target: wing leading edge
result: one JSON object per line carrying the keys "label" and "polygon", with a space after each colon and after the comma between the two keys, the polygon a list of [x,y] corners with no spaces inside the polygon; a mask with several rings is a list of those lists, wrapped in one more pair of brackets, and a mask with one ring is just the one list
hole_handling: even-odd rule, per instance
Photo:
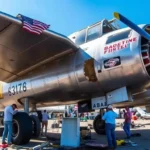
{"label": "wing leading edge", "polygon": [[39,66],[40,65],[67,54],[78,50],[79,47],[72,42],[69,38],[65,36],[50,30],[46,30],[40,35],[35,35],[27,32],[22,29],[22,24],[21,20],[7,14],[0,12],[0,73],[1,71],[0,80],[3,81],[8,82],[13,80],[18,77],[28,72],[32,69]]}

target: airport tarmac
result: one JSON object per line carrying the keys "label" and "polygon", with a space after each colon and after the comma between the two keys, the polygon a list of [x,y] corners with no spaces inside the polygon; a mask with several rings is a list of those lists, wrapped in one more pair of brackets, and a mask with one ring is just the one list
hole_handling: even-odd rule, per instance
{"label": "airport tarmac", "polygon": [[[116,150],[150,150],[150,120],[136,120],[138,121],[134,121],[137,126],[137,124],[141,125],[145,125],[144,126],[133,128],[132,127],[131,132],[132,134],[136,133],[140,133],[141,135],[141,137],[131,137],[130,141],[134,142],[135,144],[136,142],[137,146],[131,146],[129,143],[129,146],[125,145],[126,146],[118,146]],[[130,140],[126,140],[125,138],[126,136],[122,128],[120,127],[116,127],[116,135],[117,139],[124,139],[124,140],[128,141]],[[104,135],[97,135],[93,130],[92,134],[92,138],[96,139],[101,143],[107,143],[106,136]],[[123,122],[123,120],[118,118],[117,123]]]}
{"label": "airport tarmac", "polygon": [[[133,137],[129,140],[137,144],[137,146],[126,145],[124,146],[118,146],[116,150],[150,150],[150,120],[138,120],[134,122],[137,126],[137,124],[144,125],[144,126],[133,128],[135,129],[131,129],[132,134],[135,133],[140,133],[141,135],[141,137]],[[32,139],[30,143],[22,146],[23,147],[17,148],[20,149],[28,149],[40,144],[46,141],[47,139],[46,137],[42,136],[37,140],[36,138],[36,140]],[[60,139],[61,128],[54,129],[50,128],[52,123],[55,122],[50,120],[49,123],[48,136],[51,137],[55,137],[55,139]],[[91,131],[92,135],[92,140],[93,140],[98,143],[105,144],[107,144],[106,136],[104,135],[98,135],[94,132],[93,128]],[[126,137],[124,132],[122,128],[120,127],[116,127],[116,137],[119,139],[124,139]],[[86,126],[88,124],[92,124],[93,121],[89,120],[91,121],[85,122],[81,122],[81,126]],[[124,121],[121,119],[117,119],[117,123],[121,123]],[[8,150],[14,149],[18,149],[16,148],[8,148]]]}

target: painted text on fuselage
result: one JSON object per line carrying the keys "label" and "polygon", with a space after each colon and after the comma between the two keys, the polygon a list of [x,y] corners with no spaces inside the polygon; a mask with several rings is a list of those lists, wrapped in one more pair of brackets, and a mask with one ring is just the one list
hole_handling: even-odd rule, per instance
{"label": "painted text on fuselage", "polygon": [[137,41],[137,38],[135,37],[133,38],[131,38],[124,40],[111,44],[104,47],[104,54],[111,53],[116,51],[121,50],[128,47],[128,44],[133,42]]}

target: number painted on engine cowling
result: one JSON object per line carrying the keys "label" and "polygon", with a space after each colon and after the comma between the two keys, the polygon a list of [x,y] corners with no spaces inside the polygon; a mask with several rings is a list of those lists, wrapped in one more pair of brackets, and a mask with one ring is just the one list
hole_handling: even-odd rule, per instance
{"label": "number painted on engine cowling", "polygon": [[12,85],[8,88],[8,92],[9,96],[20,94],[20,93],[25,92],[27,91],[27,87],[26,84],[27,86],[26,82],[22,82],[24,83],[20,83]]}

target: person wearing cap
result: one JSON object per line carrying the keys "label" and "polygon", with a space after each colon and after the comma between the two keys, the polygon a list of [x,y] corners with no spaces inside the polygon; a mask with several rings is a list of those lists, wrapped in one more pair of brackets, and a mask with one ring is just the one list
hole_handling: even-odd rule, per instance
{"label": "person wearing cap", "polygon": [[7,140],[8,138],[8,145],[9,145],[13,144],[11,143],[12,133],[12,125],[13,115],[14,115],[18,112],[17,107],[17,105],[16,104],[12,104],[12,105],[5,107],[4,112],[4,129],[2,137],[2,144],[7,144],[5,141],[6,136],[8,135]]}
{"label": "person wearing cap", "polygon": [[107,108],[107,110],[105,114],[103,115],[102,120],[106,121],[105,122],[105,127],[107,138],[108,144],[108,148],[109,150],[113,150],[115,149],[117,145],[116,142],[115,128],[116,124],[115,126],[116,122],[115,120],[118,116],[117,113],[114,112],[112,107],[110,104]]}

